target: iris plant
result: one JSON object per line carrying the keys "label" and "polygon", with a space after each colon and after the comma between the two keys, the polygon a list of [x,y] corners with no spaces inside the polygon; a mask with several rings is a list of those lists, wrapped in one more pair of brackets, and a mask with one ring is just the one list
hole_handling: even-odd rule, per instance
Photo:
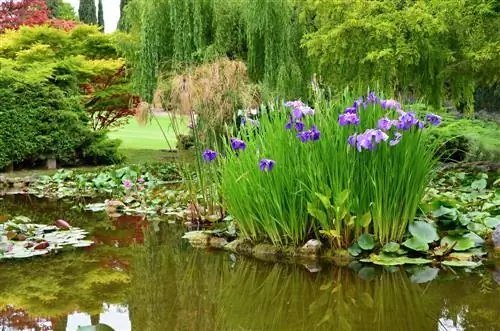
{"label": "iris plant", "polygon": [[262,171],[272,171],[274,166],[276,163],[274,160],[270,159],[262,159],[260,160],[259,169]]}
{"label": "iris plant", "polygon": [[209,162],[214,161],[218,154],[217,152],[207,148],[203,153],[202,155],[204,160]]}
{"label": "iris plant", "polygon": [[239,151],[244,151],[246,148],[246,143],[243,141],[239,139],[235,138],[231,138],[231,145],[233,149],[234,150],[238,152]]}

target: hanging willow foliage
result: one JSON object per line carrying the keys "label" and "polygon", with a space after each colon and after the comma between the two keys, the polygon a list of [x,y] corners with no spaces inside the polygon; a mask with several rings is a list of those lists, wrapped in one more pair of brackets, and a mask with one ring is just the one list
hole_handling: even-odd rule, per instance
{"label": "hanging willow foliage", "polygon": [[307,8],[312,19],[315,29],[303,37],[303,45],[307,48],[310,58],[314,60],[315,69],[327,84],[337,90],[342,90],[347,86],[356,87],[377,84],[389,94],[396,92],[425,98],[428,103],[440,108],[443,99],[450,99],[465,106],[468,112],[472,112],[474,90],[478,85],[489,84],[498,79],[498,69],[500,65],[500,14],[494,10],[492,1],[484,0],[457,1],[453,0],[404,1],[400,0],[368,1],[361,0],[345,1],[317,0],[306,0]]}
{"label": "hanging willow foliage", "polygon": [[306,54],[300,47],[300,41],[304,31],[298,19],[299,8],[290,0],[263,0],[259,1],[249,0],[160,0],[156,1],[132,0],[128,6],[140,7],[141,17],[135,24],[140,26],[139,60],[136,67],[135,87],[145,100],[151,101],[157,82],[157,78],[162,73],[184,68],[190,65],[205,63],[221,56],[247,61],[250,79],[262,83],[271,91],[279,92],[281,96],[300,97],[307,91],[307,83],[311,75]]}

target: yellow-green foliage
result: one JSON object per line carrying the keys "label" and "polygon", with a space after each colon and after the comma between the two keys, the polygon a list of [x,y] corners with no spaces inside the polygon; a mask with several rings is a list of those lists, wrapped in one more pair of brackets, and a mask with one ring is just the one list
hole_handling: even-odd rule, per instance
{"label": "yellow-green foliage", "polygon": [[306,0],[307,6],[304,17],[313,24],[314,29],[304,37],[303,42],[316,69],[330,86],[340,90],[348,86],[354,87],[378,84],[389,92],[397,91],[424,98],[437,107],[445,96],[458,103],[466,104],[468,112],[473,110],[473,94],[476,87],[482,84],[487,85],[499,80],[500,64],[500,16],[492,1],[482,0],[465,1],[445,0],[411,1],[390,0],[386,1],[352,1]]}
{"label": "yellow-green foliage", "polygon": [[82,107],[84,92],[81,87],[93,82],[96,78],[113,76],[124,65],[124,61],[117,56],[114,37],[100,33],[97,27],[81,25],[68,32],[46,26],[24,27],[17,31],[9,31],[0,36],[0,131],[2,135],[0,141],[0,169],[9,164],[29,161],[37,162],[53,154],[59,161],[73,162],[82,152],[88,156],[86,161],[95,162],[92,155],[87,152],[92,144],[98,140],[102,142],[103,136],[93,132],[88,125],[90,120]]}

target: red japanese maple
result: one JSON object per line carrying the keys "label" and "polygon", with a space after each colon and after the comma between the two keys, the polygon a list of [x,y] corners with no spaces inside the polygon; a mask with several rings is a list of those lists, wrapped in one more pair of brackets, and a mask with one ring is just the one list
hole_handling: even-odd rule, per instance
{"label": "red japanese maple", "polygon": [[32,26],[46,23],[49,19],[49,12],[45,0],[5,0],[0,3],[0,31],[7,29],[17,29],[22,25]]}
{"label": "red japanese maple", "polygon": [[128,119],[135,114],[140,101],[139,97],[130,93],[130,87],[125,66],[122,66],[115,72],[111,74],[98,76],[94,77],[90,83],[81,85],[82,92],[87,96],[84,99],[84,107],[92,120],[93,130],[99,130],[119,126],[127,123]]}
{"label": "red japanese maple", "polygon": [[75,27],[77,23],[73,21],[62,20],[58,19],[49,19],[49,13],[50,13],[45,0],[0,0],[0,33],[8,29],[18,30],[20,26],[33,26],[47,24],[53,27],[63,29],[67,31]]}

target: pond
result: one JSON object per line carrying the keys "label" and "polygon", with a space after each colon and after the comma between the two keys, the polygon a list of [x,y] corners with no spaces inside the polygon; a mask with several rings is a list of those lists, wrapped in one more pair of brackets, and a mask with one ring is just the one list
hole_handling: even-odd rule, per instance
{"label": "pond", "polygon": [[184,231],[183,227],[162,223],[157,232],[141,217],[123,217],[113,220],[103,214],[83,213],[71,208],[76,203],[47,201],[25,196],[13,196],[0,199],[0,215],[24,215],[39,223],[50,223],[59,218],[67,219],[72,225],[88,229],[98,245],[25,260],[0,260],[0,330],[78,330],[78,326],[105,324],[118,331],[135,330],[145,331],[178,330],[444,330],[499,330],[498,314],[500,310],[500,262],[469,272],[433,269],[375,268],[370,265],[352,264],[348,267],[340,268],[330,264],[310,265],[269,263],[218,251],[194,249],[180,239]]}

